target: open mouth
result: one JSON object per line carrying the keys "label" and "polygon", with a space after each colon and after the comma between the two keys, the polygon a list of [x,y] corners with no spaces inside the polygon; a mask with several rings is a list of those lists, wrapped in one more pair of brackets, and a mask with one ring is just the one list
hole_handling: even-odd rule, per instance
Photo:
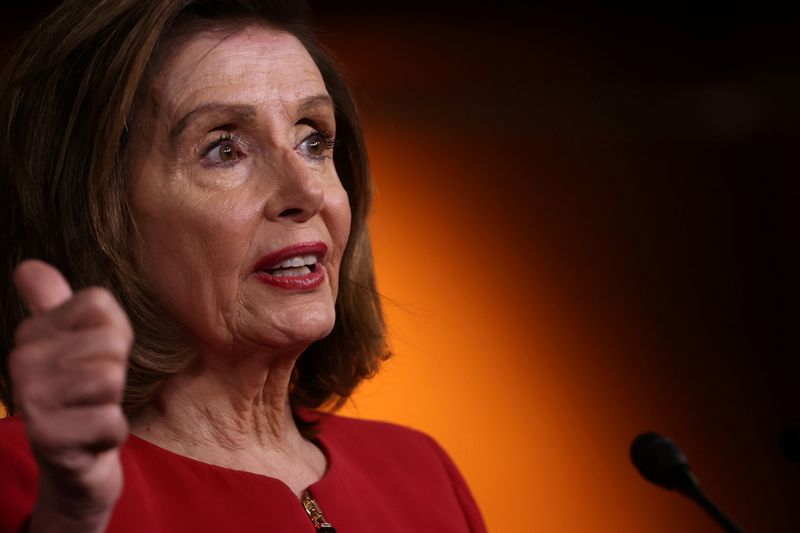
{"label": "open mouth", "polygon": [[307,255],[298,255],[282,261],[276,265],[260,270],[276,277],[297,277],[307,275],[315,272],[317,268],[317,255],[309,254]]}
{"label": "open mouth", "polygon": [[326,244],[320,241],[292,245],[275,251],[261,258],[256,264],[253,271],[257,279],[266,284],[283,289],[304,291],[313,289],[321,285],[326,278],[326,272],[325,259],[328,249]]}

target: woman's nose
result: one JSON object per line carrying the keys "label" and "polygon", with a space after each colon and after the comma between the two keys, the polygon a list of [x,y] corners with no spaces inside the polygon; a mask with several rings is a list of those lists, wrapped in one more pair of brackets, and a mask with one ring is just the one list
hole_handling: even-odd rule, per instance
{"label": "woman's nose", "polygon": [[280,168],[276,172],[276,189],[267,202],[265,208],[265,214],[267,218],[274,221],[281,220],[296,222],[303,222],[311,218],[322,210],[325,200],[325,193],[322,175],[300,160],[296,154],[292,154],[284,159]]}

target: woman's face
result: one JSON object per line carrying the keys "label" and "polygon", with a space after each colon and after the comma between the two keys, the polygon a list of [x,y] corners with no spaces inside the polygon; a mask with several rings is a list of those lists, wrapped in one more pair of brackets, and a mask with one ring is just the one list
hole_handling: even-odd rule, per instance
{"label": "woman's face", "polygon": [[200,33],[176,49],[154,77],[151,90],[134,135],[129,169],[132,177],[131,204],[139,235],[137,247],[139,268],[156,293],[194,337],[200,350],[250,350],[266,347],[280,350],[302,348],[329,333],[333,326],[339,267],[350,229],[349,201],[333,166],[332,153],[335,126],[333,107],[320,73],[303,45],[289,33],[252,25],[235,34]]}

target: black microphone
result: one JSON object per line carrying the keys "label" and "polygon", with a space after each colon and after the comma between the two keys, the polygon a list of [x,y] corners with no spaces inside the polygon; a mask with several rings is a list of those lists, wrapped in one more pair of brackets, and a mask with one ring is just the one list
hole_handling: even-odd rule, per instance
{"label": "black microphone", "polygon": [[696,502],[726,531],[732,533],[743,533],[742,529],[727,516],[710,500],[703,493],[696,478],[692,472],[685,456],[675,443],[667,438],[655,433],[648,432],[641,434],[635,438],[631,445],[630,454],[632,462],[642,476],[649,481],[664,488],[677,491]]}
{"label": "black microphone", "polygon": [[800,462],[800,425],[795,425],[787,428],[780,434],[780,447],[785,457],[796,462]]}

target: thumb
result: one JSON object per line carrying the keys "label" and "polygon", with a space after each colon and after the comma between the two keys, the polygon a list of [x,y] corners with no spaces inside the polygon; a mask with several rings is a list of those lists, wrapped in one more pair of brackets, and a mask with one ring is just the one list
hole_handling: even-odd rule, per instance
{"label": "thumb", "polygon": [[45,262],[33,259],[24,261],[17,266],[13,276],[15,285],[25,301],[32,315],[60,306],[72,296],[72,291],[68,283],[57,269]]}

